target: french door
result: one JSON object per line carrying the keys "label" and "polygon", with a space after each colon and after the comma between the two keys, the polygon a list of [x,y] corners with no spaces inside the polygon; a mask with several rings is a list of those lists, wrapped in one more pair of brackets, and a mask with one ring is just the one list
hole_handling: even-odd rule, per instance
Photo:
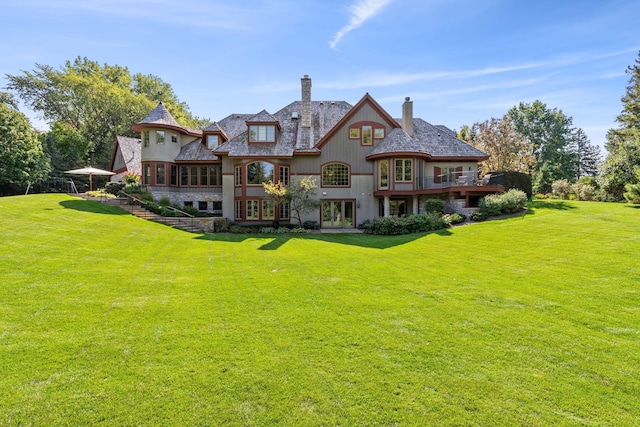
{"label": "french door", "polygon": [[323,200],[321,208],[322,222],[321,226],[324,228],[355,228],[354,207],[354,201],[350,200]]}

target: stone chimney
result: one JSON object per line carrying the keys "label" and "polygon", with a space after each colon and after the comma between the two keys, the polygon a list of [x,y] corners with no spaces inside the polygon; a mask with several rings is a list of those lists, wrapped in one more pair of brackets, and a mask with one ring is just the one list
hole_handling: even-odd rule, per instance
{"label": "stone chimney", "polygon": [[413,115],[413,103],[408,96],[406,97],[402,107],[402,128],[408,135],[412,137],[414,136]]}
{"label": "stone chimney", "polygon": [[304,75],[304,76],[301,80],[302,91],[301,114],[301,126],[304,128],[311,128],[311,80],[308,75]]}

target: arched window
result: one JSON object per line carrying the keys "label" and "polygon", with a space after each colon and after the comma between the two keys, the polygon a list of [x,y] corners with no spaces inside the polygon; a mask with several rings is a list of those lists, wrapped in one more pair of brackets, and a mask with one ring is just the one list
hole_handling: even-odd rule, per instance
{"label": "arched window", "polygon": [[349,186],[349,166],[341,163],[331,163],[323,166],[322,171],[322,186]]}
{"label": "arched window", "polygon": [[273,181],[274,179],[274,167],[271,163],[265,162],[254,162],[247,165],[247,185],[260,185],[264,182]]}

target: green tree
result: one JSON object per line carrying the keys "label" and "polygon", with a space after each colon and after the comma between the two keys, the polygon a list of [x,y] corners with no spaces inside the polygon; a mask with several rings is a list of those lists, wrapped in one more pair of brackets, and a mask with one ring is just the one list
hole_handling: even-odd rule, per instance
{"label": "green tree", "polygon": [[132,76],[127,68],[116,65],[100,64],[85,58],[78,57],[73,62],[68,61],[59,70],[47,65],[36,64],[34,71],[25,71],[19,75],[5,75],[10,83],[6,86],[14,92],[33,110],[38,112],[51,123],[59,122],[78,132],[90,144],[83,163],[89,163],[102,168],[107,168],[110,162],[116,135],[136,136],[131,130],[131,125],[142,119],[156,106],[159,96],[175,118],[181,120],[181,124],[188,127],[197,127],[203,124],[203,120],[193,117],[188,110],[186,105],[177,99],[170,86],[155,76],[138,74]]}
{"label": "green tree", "polygon": [[[509,110],[508,114],[518,134],[527,138],[533,145],[533,153],[535,157],[534,172],[534,192],[549,192],[553,181],[560,179],[566,179],[572,181],[577,178],[578,160],[574,144],[575,140],[571,117],[565,115],[561,110],[548,108],[545,104],[537,100],[530,104],[523,102]],[[538,176],[541,172],[544,167],[544,176]]]}
{"label": "green tree", "polygon": [[630,76],[625,95],[621,98],[623,109],[616,119],[620,127],[608,130],[605,148],[608,152],[600,171],[601,175],[602,188],[610,195],[617,199],[622,199],[626,184],[638,184],[638,177],[636,173],[636,168],[640,167],[640,52],[635,64],[627,68],[626,73]]}
{"label": "green tree", "polygon": [[506,114],[500,119],[492,118],[483,122],[477,122],[470,129],[467,125],[459,132],[459,137],[490,156],[489,159],[480,164],[482,176],[491,171],[516,171],[529,174],[535,161],[533,154],[533,146],[528,139],[518,134],[513,127],[509,118]]}
{"label": "green tree", "polygon": [[14,194],[19,190],[24,190],[24,186],[42,181],[47,177],[50,169],[49,160],[42,148],[42,144],[38,138],[37,133],[32,127],[27,117],[15,108],[16,103],[8,94],[0,94],[0,193],[5,194]]}
{"label": "green tree", "polygon": [[305,177],[300,179],[293,178],[291,183],[287,186],[280,182],[274,183],[271,181],[263,183],[263,186],[268,199],[272,200],[277,205],[288,202],[292,213],[292,218],[296,219],[300,227],[303,227],[302,216],[319,208],[320,204],[319,200],[315,198],[315,191],[318,187],[316,181],[311,177]]}
{"label": "green tree", "polygon": [[579,128],[575,130],[573,135],[574,139],[574,146],[576,151],[577,173],[578,178],[590,176],[595,178],[598,174],[598,168],[602,161],[602,157],[600,149],[597,145],[592,144],[582,129]]}

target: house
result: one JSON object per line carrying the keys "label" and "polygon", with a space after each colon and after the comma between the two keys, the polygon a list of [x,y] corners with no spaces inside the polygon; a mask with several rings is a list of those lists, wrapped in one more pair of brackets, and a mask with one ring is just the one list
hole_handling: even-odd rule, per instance
{"label": "house", "polygon": [[413,115],[413,102],[407,97],[402,106],[402,118],[396,120],[367,93],[353,106],[343,101],[313,101],[311,97],[311,79],[305,75],[301,80],[302,98],[273,113],[264,110],[254,114],[232,114],[200,131],[180,126],[161,103],[143,120],[133,125],[132,129],[141,134],[141,157],[142,182],[156,198],[167,197],[172,203],[218,214],[236,223],[249,224],[280,222],[287,223],[291,220],[289,205],[274,206],[266,197],[262,183],[271,180],[287,184],[307,176],[313,177],[319,186],[315,193],[321,202],[319,210],[308,215],[304,220],[316,221],[322,228],[353,228],[364,221],[377,217],[421,212],[425,200],[430,197],[448,198],[460,211],[476,206],[480,197],[504,190],[501,186],[482,186],[478,181],[478,162],[486,160],[488,155],[457,139],[455,132],[443,126],[435,126]]}

